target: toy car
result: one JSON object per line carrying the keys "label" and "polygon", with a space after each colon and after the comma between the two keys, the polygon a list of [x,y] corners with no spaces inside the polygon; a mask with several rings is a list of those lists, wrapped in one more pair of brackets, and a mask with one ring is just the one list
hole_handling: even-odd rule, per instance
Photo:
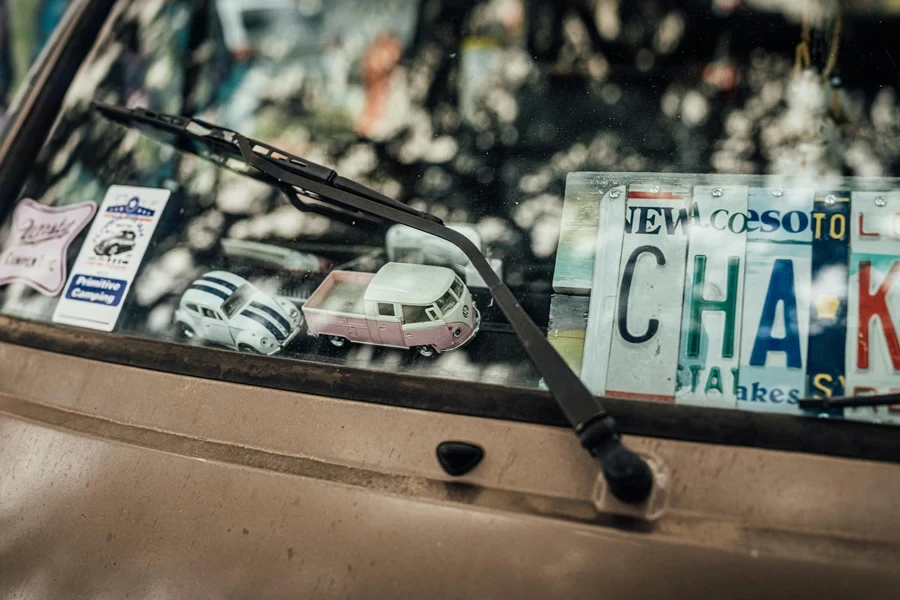
{"label": "toy car", "polygon": [[450,268],[402,263],[387,263],[376,274],[345,271],[332,271],[303,306],[310,336],[323,337],[338,348],[352,342],[415,349],[423,356],[459,349],[474,337],[480,325],[480,317],[469,290]]}
{"label": "toy car", "polygon": [[101,256],[111,256],[123,253],[129,251],[134,247],[136,235],[134,231],[124,230],[106,237],[100,240],[94,247],[94,254]]}
{"label": "toy car", "polygon": [[301,330],[303,320],[300,310],[289,301],[275,298],[265,293],[243,278],[225,271],[211,271],[194,281],[184,293],[175,314],[175,321],[185,337],[212,343],[243,351],[268,355],[277,353],[287,346]]}

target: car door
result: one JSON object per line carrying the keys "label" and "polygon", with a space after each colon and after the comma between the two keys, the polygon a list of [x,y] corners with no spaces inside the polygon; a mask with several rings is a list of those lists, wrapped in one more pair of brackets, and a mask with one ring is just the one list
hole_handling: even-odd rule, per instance
{"label": "car door", "polygon": [[229,346],[234,346],[234,340],[227,322],[218,312],[208,307],[201,306],[199,307],[202,318],[203,333],[206,340],[219,344]]}
{"label": "car door", "polygon": [[376,332],[381,345],[400,346],[405,346],[401,320],[399,316],[398,306],[393,303],[376,302],[374,320],[376,327]]}

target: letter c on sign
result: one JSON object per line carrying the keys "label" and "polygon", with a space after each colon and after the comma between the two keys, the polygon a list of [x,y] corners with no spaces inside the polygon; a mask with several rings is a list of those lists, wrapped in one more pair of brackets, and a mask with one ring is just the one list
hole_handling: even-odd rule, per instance
{"label": "letter c on sign", "polygon": [[635,248],[628,260],[625,267],[621,284],[621,291],[618,304],[618,330],[623,339],[630,343],[642,343],[651,339],[658,332],[659,323],[658,319],[650,319],[645,333],[641,335],[633,335],[628,331],[627,322],[627,315],[630,291],[637,259],[645,252],[654,255],[658,266],[666,265],[665,257],[657,246],[644,245]]}

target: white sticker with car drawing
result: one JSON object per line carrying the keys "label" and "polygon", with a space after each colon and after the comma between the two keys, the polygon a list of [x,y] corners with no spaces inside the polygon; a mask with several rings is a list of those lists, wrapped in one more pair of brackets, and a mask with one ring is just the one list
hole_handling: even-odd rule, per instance
{"label": "white sticker with car drawing", "polygon": [[94,222],[80,251],[53,316],[55,322],[112,332],[121,311],[125,299],[170,195],[170,190],[114,185],[109,188]]}

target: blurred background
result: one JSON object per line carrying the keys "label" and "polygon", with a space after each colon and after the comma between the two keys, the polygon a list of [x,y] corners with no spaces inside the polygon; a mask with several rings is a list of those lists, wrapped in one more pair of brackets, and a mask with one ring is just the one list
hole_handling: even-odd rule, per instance
{"label": "blurred background", "polygon": [[[303,300],[320,281],[326,267],[373,271],[401,249],[388,246],[386,224],[345,222],[295,210],[278,191],[103,120],[88,108],[96,100],[203,118],[327,166],[397,199],[469,229],[538,324],[547,327],[552,275],[567,174],[574,171],[724,173],[792,173],[894,176],[900,171],[900,47],[897,31],[900,2],[893,0],[428,0],[147,0],[119,3],[113,25],[72,85],[61,119],[31,170],[23,196],[56,205],[101,199],[111,183],[170,188],[174,197],[142,268],[118,330],[176,340],[171,318],[181,293],[193,278],[214,267],[232,270],[277,293]],[[534,386],[538,378],[486,294],[472,285],[488,327],[467,350],[429,363],[393,350],[365,347],[338,355],[306,338],[287,354],[312,359]],[[9,32],[18,5],[30,5],[28,43],[2,33],[2,82],[12,87],[64,2],[7,2],[0,11],[3,32]],[[0,308],[10,314],[49,321],[54,301],[13,284],[0,292]],[[282,251],[280,260],[263,259],[251,243],[271,245]]]}
{"label": "blurred background", "polygon": [[71,0],[1,0],[0,5],[0,129],[5,122],[9,106],[24,80],[27,72],[59,22]]}

